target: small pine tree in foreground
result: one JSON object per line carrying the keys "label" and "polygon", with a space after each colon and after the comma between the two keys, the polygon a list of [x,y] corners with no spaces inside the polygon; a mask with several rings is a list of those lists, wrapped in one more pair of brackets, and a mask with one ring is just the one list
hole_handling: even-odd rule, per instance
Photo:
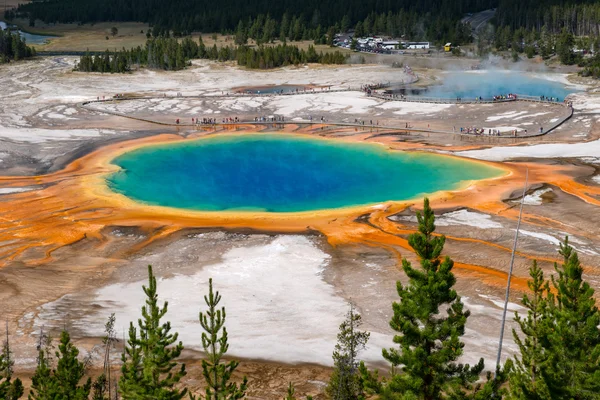
{"label": "small pine tree in foreground", "polygon": [[30,400],[45,400],[51,398],[50,396],[55,392],[54,383],[51,372],[49,353],[47,349],[43,348],[38,348],[38,364],[34,374],[32,377],[32,383],[28,398]]}
{"label": "small pine tree in foreground", "polygon": [[78,359],[79,351],[71,342],[69,333],[64,330],[61,334],[58,350],[55,354],[57,365],[55,369],[50,368],[49,346],[39,349],[38,365],[32,380],[32,386],[28,399],[35,400],[61,399],[78,400],[87,400],[90,394],[92,384],[91,378],[87,378],[81,386],[80,383],[85,374],[85,364]]}
{"label": "small pine tree in foreground", "polygon": [[453,288],[456,280],[452,272],[453,262],[449,257],[441,258],[445,240],[444,236],[434,236],[435,226],[435,217],[427,199],[425,199],[423,212],[417,212],[418,232],[410,235],[408,241],[420,260],[421,268],[417,270],[404,258],[401,265],[410,282],[405,286],[397,281],[397,290],[401,301],[393,304],[393,316],[389,325],[399,334],[393,338],[400,348],[383,349],[383,357],[392,364],[392,376],[386,381],[380,382],[377,376],[369,372],[361,364],[361,370],[367,388],[376,393],[383,399],[411,399],[434,400],[461,398],[466,398],[465,391],[473,394],[473,383],[478,380],[484,366],[483,358],[474,366],[460,364],[456,362],[463,353],[464,344],[459,338],[464,334],[466,322],[470,314]]}
{"label": "small pine tree in foreground", "polygon": [[288,386],[286,398],[285,396],[283,400],[296,400],[295,395],[295,389],[292,383],[290,382]]}
{"label": "small pine tree in foreground", "polygon": [[[247,378],[243,377],[243,382],[238,386],[235,382],[231,382],[231,376],[240,363],[236,361],[222,362],[222,358],[228,350],[229,345],[227,331],[225,327],[226,312],[224,307],[218,310],[218,305],[221,299],[219,292],[213,292],[212,278],[209,281],[209,294],[204,296],[205,303],[208,309],[205,313],[199,312],[199,320],[202,327],[205,332],[202,333],[202,343],[207,359],[202,359],[202,365],[203,375],[207,385],[205,396],[205,400],[232,400],[244,398],[247,387]],[[191,394],[190,398],[195,399]]]}
{"label": "small pine tree in foreground", "polygon": [[593,288],[583,280],[583,270],[576,252],[566,239],[560,246],[559,254],[563,257],[562,265],[555,264],[556,275],[551,280],[553,291],[535,262],[530,271],[531,279],[529,286],[533,293],[531,299],[525,295],[522,302],[528,309],[528,316],[524,319],[517,316],[521,334],[513,333],[521,354],[515,359],[516,369],[510,376],[510,392],[512,399],[566,399],[600,399],[600,312],[596,305]]}
{"label": "small pine tree in foreground", "polygon": [[8,322],[6,328],[6,337],[2,347],[2,350],[0,354],[0,399],[13,400],[19,399],[23,394],[24,389],[21,380],[17,378],[13,382],[12,379],[14,361],[12,357],[12,352],[10,348],[10,344],[8,334]]}
{"label": "small pine tree in foreground", "polygon": [[370,336],[368,332],[358,331],[362,323],[361,315],[355,312],[353,305],[350,305],[350,309],[344,321],[340,326],[336,345],[333,353],[334,367],[326,392],[331,400],[345,400],[364,399],[362,380],[358,368],[359,364],[357,358],[358,352],[364,349]]}
{"label": "small pine tree in foreground", "polygon": [[548,355],[545,349],[548,345],[548,334],[551,328],[547,296],[550,291],[548,283],[544,278],[543,272],[535,260],[529,271],[531,279],[527,284],[531,292],[531,297],[526,294],[523,296],[522,303],[527,310],[527,316],[523,317],[515,312],[515,320],[519,326],[522,336],[513,328],[513,335],[515,342],[519,348],[520,357],[515,357],[515,367],[510,376],[510,396],[514,399],[528,399],[535,400],[552,399],[546,383],[544,369],[547,368]]}
{"label": "small pine tree in foreground", "polygon": [[182,343],[177,341],[178,333],[171,333],[171,327],[170,322],[160,323],[169,308],[166,301],[162,308],[158,305],[157,284],[152,271],[152,267],[148,265],[149,285],[143,287],[146,297],[146,305],[142,307],[142,317],[138,321],[139,334],[134,324],[130,323],[128,340],[122,358],[123,362],[122,373],[119,383],[119,392],[124,399],[149,400],[179,400],[187,395],[187,389],[179,389],[174,386],[187,374],[184,364],[179,365],[175,360],[180,356],[183,349]]}
{"label": "small pine tree in foreground", "polygon": [[577,252],[569,245],[568,238],[560,246],[559,254],[563,257],[563,265],[554,264],[558,277],[552,277],[552,284],[556,292],[556,297],[552,304],[551,312],[553,313],[555,328],[550,336],[552,353],[551,363],[555,379],[551,380],[550,388],[553,393],[564,393],[564,398],[575,399],[600,399],[600,331],[598,327],[600,323],[600,313],[596,305],[593,288],[583,280],[583,268],[580,263]]}
{"label": "small pine tree in foreground", "polygon": [[[295,396],[295,389],[292,383],[290,382],[288,387],[286,396],[282,399],[285,400],[297,400],[297,398]],[[312,396],[308,396],[307,395],[306,400],[313,400]]]}
{"label": "small pine tree in foreground", "polygon": [[97,377],[94,381],[92,385],[92,389],[93,391],[92,396],[92,400],[111,400],[108,390],[108,381],[106,375],[103,373]]}
{"label": "small pine tree in foreground", "polygon": [[91,378],[87,378],[82,386],[78,384],[84,377],[86,368],[84,363],[78,360],[79,350],[71,342],[69,333],[64,330],[61,334],[58,350],[55,354],[57,358],[57,368],[53,371],[60,394],[59,398],[78,400],[88,399],[91,388]]}
{"label": "small pine tree in foreground", "polygon": [[113,392],[111,358],[110,353],[118,339],[116,339],[116,332],[114,328],[116,319],[114,312],[109,316],[105,326],[105,335],[103,339],[104,351],[104,357],[103,372],[94,381],[92,387],[93,391],[92,400],[111,400]]}

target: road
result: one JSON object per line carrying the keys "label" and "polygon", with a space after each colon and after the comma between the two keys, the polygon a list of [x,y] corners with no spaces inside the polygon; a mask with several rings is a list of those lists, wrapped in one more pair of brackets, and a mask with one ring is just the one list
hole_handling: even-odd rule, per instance
{"label": "road", "polygon": [[473,33],[473,37],[476,39],[479,33],[495,15],[496,9],[491,9],[476,13],[475,13],[470,16],[465,17],[460,21],[463,23],[467,23],[471,25]]}

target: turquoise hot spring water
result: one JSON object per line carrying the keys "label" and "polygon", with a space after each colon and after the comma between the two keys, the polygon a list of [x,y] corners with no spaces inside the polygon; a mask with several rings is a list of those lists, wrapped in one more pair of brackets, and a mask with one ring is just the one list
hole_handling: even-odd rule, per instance
{"label": "turquoise hot spring water", "polygon": [[393,151],[380,145],[359,143],[347,143],[280,133],[276,134],[227,135],[185,142],[144,147],[124,154],[112,161],[122,169],[108,177],[108,183],[112,190],[145,204],[206,211],[244,211],[297,212],[381,203],[387,201],[399,201],[411,199],[439,191],[457,189],[469,181],[485,179],[504,175],[503,170],[477,162],[429,153]]}
{"label": "turquoise hot spring water", "polygon": [[575,86],[565,84],[558,74],[538,74],[519,71],[493,70],[483,70],[481,71],[459,71],[442,73],[437,84],[426,87],[398,86],[392,85],[389,92],[407,95],[452,99],[459,97],[465,100],[473,100],[480,97],[485,100],[491,100],[494,96],[511,94],[516,94],[537,97],[554,98],[561,102],[570,94],[581,91]]}

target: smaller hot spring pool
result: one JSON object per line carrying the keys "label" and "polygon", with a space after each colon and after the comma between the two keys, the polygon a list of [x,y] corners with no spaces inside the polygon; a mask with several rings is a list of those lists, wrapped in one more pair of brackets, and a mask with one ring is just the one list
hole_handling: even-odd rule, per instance
{"label": "smaller hot spring pool", "polygon": [[495,96],[511,94],[536,97],[553,98],[558,101],[563,101],[568,95],[579,91],[577,87],[568,85],[561,80],[562,76],[557,74],[539,74],[515,71],[486,70],[482,71],[448,72],[443,75],[439,84],[423,88],[407,86],[390,89],[389,93],[402,94],[408,96],[418,96],[451,99],[474,100],[480,97],[485,100],[490,100]]}
{"label": "smaller hot spring pool", "polygon": [[299,85],[267,85],[263,86],[246,87],[235,90],[240,93],[259,94],[282,94],[294,92],[298,91],[299,92],[311,90],[313,86],[305,85],[307,86]]}

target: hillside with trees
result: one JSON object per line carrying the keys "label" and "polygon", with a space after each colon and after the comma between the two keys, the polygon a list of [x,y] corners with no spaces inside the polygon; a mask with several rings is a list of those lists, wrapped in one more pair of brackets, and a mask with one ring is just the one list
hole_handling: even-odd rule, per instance
{"label": "hillside with trees", "polygon": [[600,34],[600,4],[593,0],[579,0],[575,1],[561,0],[500,0],[496,16],[496,21],[499,26],[507,26],[514,30],[521,28],[530,30],[541,31],[544,27],[550,33],[559,34],[564,28],[568,32],[578,36],[591,35],[596,36]]}
{"label": "hillside with trees", "polygon": [[515,61],[521,53],[530,58],[539,55],[546,59],[558,54],[563,64],[578,64],[586,68],[585,75],[597,76],[599,63],[595,61],[582,62],[571,54],[559,54],[558,39],[564,40],[563,33],[572,42],[568,52],[576,49],[584,53],[599,48],[600,24],[600,4],[591,0],[464,0],[452,1],[434,0],[410,1],[372,0],[344,2],[340,0],[312,0],[297,2],[289,0],[273,3],[262,0],[254,0],[242,3],[232,0],[225,0],[217,7],[205,0],[176,0],[167,2],[156,0],[133,0],[126,2],[115,0],[46,0],[27,3],[5,13],[7,20],[18,17],[29,19],[31,25],[38,19],[48,23],[94,23],[102,21],[137,21],[149,23],[152,27],[147,33],[148,38],[172,35],[176,37],[186,36],[194,32],[217,32],[235,36],[235,45],[246,45],[251,38],[257,45],[265,43],[310,40],[317,44],[331,44],[335,33],[354,30],[354,37],[381,35],[418,41],[425,40],[440,44],[450,42],[459,46],[473,41],[471,26],[461,23],[461,18],[468,14],[495,7],[494,27],[477,36],[478,54],[484,55],[492,49],[512,52]]}
{"label": "hillside with trees", "polygon": [[251,38],[265,41],[285,35],[290,40],[314,39],[326,33],[329,28],[335,26],[341,31],[357,27],[370,34],[407,35],[414,39],[442,40],[441,35],[454,36],[459,19],[466,14],[497,7],[495,21],[497,26],[540,31],[545,27],[550,33],[559,34],[563,28],[575,35],[600,35],[600,5],[594,0],[459,0],[455,1],[429,0],[414,1],[406,0],[395,1],[387,0],[342,1],[338,0],[279,1],[255,0],[241,3],[234,0],[223,0],[217,7],[209,1],[174,0],[166,2],[159,0],[134,0],[126,2],[114,0],[46,0],[21,4],[15,11],[8,11],[6,17],[11,18],[17,16],[49,23],[92,23],[104,21],[133,21],[146,22],[153,26],[156,34],[167,30],[183,35],[193,32],[212,32],[233,33],[241,27],[245,28]]}
{"label": "hillside with trees", "polygon": [[465,13],[480,11],[495,6],[496,0],[460,0],[454,1],[432,0],[413,1],[409,0],[353,0],[347,1],[337,0],[279,1],[255,0],[244,2],[225,0],[216,5],[206,0],[175,0],[171,1],[153,0],[133,0],[125,2],[117,0],[46,0],[22,4],[17,9],[6,13],[6,18],[21,17],[33,21],[41,20],[47,23],[93,23],[103,21],[133,21],[146,22],[153,26],[153,35],[157,36],[166,31],[171,31],[177,36],[197,32],[211,32],[232,33],[241,28],[247,32],[248,37],[264,41],[285,37],[290,40],[310,39],[315,40],[322,38],[331,27],[340,32],[356,27],[372,34],[405,35],[415,39],[446,40],[450,37],[460,41],[460,36],[455,33],[460,27],[459,21]]}

